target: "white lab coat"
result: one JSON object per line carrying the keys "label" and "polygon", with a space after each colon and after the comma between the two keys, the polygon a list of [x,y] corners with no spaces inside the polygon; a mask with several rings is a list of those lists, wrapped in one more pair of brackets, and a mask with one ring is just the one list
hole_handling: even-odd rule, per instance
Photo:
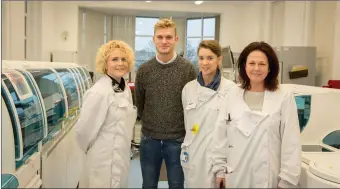
{"label": "white lab coat", "polygon": [[[221,83],[217,91],[201,86],[196,79],[186,84],[182,91],[182,100],[184,112],[186,134],[183,144],[182,142],[181,163],[185,178],[186,186],[189,188],[214,188],[215,178],[211,171],[212,164],[210,155],[212,136],[219,110],[225,96],[230,88],[235,85],[233,82],[223,78],[221,78]],[[196,128],[196,132],[191,130]]]}
{"label": "white lab coat", "polygon": [[236,85],[228,94],[224,103],[225,108],[221,110],[214,135],[213,164],[213,170],[220,178],[226,168],[228,173],[225,175],[226,183],[226,187],[235,188],[241,187],[252,188],[256,187],[261,188],[275,188],[278,186],[284,188],[296,187],[299,181],[301,169],[301,149],[300,134],[297,110],[294,97],[291,92],[285,91],[279,89],[275,92],[265,91],[262,112],[256,111],[251,111],[244,100],[244,90]]}
{"label": "white lab coat", "polygon": [[127,84],[123,93],[115,93],[112,87],[112,81],[107,75],[103,75],[99,81],[85,93],[84,100],[79,119],[76,125],[76,135],[80,147],[86,154],[85,167],[83,177],[80,186],[83,188],[124,188],[128,187],[128,174],[130,162],[130,153],[131,141],[133,133],[133,129],[136,119],[136,110],[133,105],[131,92]]}

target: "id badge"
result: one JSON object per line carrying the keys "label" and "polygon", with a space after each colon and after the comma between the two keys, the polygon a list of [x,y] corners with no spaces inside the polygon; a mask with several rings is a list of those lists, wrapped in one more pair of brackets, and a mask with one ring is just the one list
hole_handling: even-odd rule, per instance
{"label": "id badge", "polygon": [[189,159],[189,155],[188,152],[184,151],[182,154],[181,158],[182,162],[187,163]]}

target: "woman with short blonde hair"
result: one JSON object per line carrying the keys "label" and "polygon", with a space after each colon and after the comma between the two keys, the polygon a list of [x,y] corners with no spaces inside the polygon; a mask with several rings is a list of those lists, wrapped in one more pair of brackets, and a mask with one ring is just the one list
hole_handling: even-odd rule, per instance
{"label": "woman with short blonde hair", "polygon": [[79,119],[76,125],[76,136],[80,147],[86,155],[86,161],[84,173],[84,177],[80,183],[80,187],[87,188],[124,188],[128,187],[128,175],[130,160],[130,149],[133,129],[136,119],[136,109],[133,105],[132,96],[131,92],[123,76],[133,69],[134,63],[134,54],[132,49],[124,41],[113,40],[105,44],[99,48],[96,60],[96,71],[104,74],[85,94],[82,108]]}
{"label": "woman with short blonde hair", "polygon": [[116,40],[113,40],[101,46],[98,50],[96,58],[96,70],[97,72],[106,74],[107,70],[106,71],[107,65],[107,58],[108,60],[110,54],[116,49],[119,49],[127,55],[127,59],[129,70],[130,71],[132,71],[134,67],[135,61],[135,57],[134,52],[131,47],[127,44],[125,42]]}

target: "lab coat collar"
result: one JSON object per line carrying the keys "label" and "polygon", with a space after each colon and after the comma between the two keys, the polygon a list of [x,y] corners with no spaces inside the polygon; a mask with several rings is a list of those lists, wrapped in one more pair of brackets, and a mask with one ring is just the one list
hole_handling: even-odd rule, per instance
{"label": "lab coat collar", "polygon": [[[116,94],[116,92],[114,92],[112,85],[112,81],[110,77],[109,76],[105,74],[105,75],[102,76],[98,82],[100,83],[102,89],[106,89],[109,90],[110,94]],[[128,89],[127,88],[129,87],[124,79],[125,85],[124,93],[126,93]]]}
{"label": "lab coat collar", "polygon": [[[268,114],[272,113],[274,110],[275,106],[274,106],[278,99],[277,99],[275,94],[277,94],[276,92],[268,91],[270,90],[265,90],[264,93],[264,98],[262,108],[262,112]],[[243,103],[242,104],[243,108],[248,111],[251,111],[249,107],[244,100],[244,97],[245,89],[243,89],[240,87],[239,86],[237,93],[237,94]]]}
{"label": "lab coat collar", "polygon": [[218,91],[215,91],[209,88],[201,86],[200,84],[196,79],[196,93],[198,97],[198,101],[200,101],[202,103],[206,102],[215,95],[221,95],[223,96],[225,92],[221,90],[221,86],[223,85],[225,79],[221,78],[220,84],[217,90]]}

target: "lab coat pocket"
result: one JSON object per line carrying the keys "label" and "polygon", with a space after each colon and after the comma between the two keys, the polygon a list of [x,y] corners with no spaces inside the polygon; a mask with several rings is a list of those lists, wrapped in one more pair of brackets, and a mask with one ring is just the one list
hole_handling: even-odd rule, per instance
{"label": "lab coat pocket", "polygon": [[195,109],[196,109],[197,104],[194,102],[189,102],[188,105],[184,108],[184,112],[188,115],[186,116],[190,116],[189,113],[193,111]]}
{"label": "lab coat pocket", "polygon": [[125,100],[118,102],[118,107],[120,108],[124,108],[128,107],[129,103]]}
{"label": "lab coat pocket", "polygon": [[118,102],[114,105],[115,107],[113,111],[114,111],[113,115],[114,115],[116,119],[114,120],[119,120],[123,117],[127,115],[131,110],[135,111],[137,110],[133,109],[133,105],[126,100],[125,99]]}

